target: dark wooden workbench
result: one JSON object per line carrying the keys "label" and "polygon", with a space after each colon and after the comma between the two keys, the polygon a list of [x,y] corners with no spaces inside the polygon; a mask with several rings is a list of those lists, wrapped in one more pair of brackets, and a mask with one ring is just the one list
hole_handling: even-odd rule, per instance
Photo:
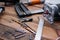
{"label": "dark wooden workbench", "polygon": [[[30,33],[26,30],[23,28],[19,24],[16,23],[11,21],[11,19],[18,20],[18,17],[15,11],[14,6],[11,6],[11,7],[5,7],[5,11],[2,16],[0,17],[0,23],[8,26],[20,30],[22,29],[22,30],[25,30],[27,33]],[[51,28],[51,26],[49,25],[49,23],[46,22],[44,26],[43,33],[42,37],[46,38],[46,39],[55,40],[58,36],[55,30],[55,29]],[[28,22],[26,24],[27,24],[36,31],[38,26],[38,17],[41,17],[42,16],[42,14],[36,14],[36,15],[31,16],[29,18],[33,18],[33,22]],[[34,7],[34,6],[28,6],[29,9],[32,9],[32,8],[34,9],[37,8],[38,9],[37,7]],[[39,7],[42,7],[42,5],[39,5]],[[11,21],[11,22],[10,22]]]}

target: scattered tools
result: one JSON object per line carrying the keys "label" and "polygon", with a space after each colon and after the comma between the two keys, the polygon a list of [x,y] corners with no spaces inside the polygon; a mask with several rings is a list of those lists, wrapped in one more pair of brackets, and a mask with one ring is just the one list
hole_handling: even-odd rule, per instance
{"label": "scattered tools", "polygon": [[[3,34],[5,35],[6,35],[6,36],[11,34],[11,35],[15,37],[15,39],[18,39],[24,37],[25,35],[23,34],[26,34],[18,31],[15,31],[14,33],[11,31],[7,31]],[[19,32],[19,34],[15,34],[18,33]]]}
{"label": "scattered tools", "polygon": [[30,16],[34,14],[38,14],[39,12],[39,14],[44,12],[44,10],[43,9],[39,10],[35,10],[31,11],[22,3],[18,3],[15,5],[15,9],[19,17],[21,17]]}
{"label": "scattered tools", "polygon": [[0,31],[1,29],[0,33],[0,37],[5,37],[7,39],[14,40],[11,38],[18,39],[19,39],[25,36],[26,32],[22,30],[17,30],[15,29],[2,24],[0,24]]}
{"label": "scattered tools", "polygon": [[24,22],[22,23],[21,21],[11,20],[17,23],[23,27],[25,29],[31,33],[35,35],[36,31],[35,33],[35,30],[34,30],[25,23]]}
{"label": "scattered tools", "polygon": [[[23,22],[32,22],[33,20],[33,18],[17,18],[15,19],[18,19],[18,21]],[[5,20],[9,22],[10,23],[13,21],[11,20],[15,18],[15,17],[10,16],[8,17],[13,17],[10,19],[3,18],[3,20]]]}
{"label": "scattered tools", "polygon": [[[60,4],[59,3],[55,4],[50,3],[46,3],[44,7],[44,15],[47,19],[50,24],[52,24],[56,21],[60,21]],[[57,0],[57,2],[58,2],[58,1]]]}

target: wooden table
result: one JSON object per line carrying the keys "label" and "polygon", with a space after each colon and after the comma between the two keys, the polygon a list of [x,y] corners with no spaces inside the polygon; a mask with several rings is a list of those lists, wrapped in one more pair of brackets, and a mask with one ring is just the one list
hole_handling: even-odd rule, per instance
{"label": "wooden table", "polygon": [[[18,17],[15,11],[14,6],[10,6],[12,7],[5,7],[5,11],[1,17],[0,18],[0,23],[8,26],[16,29],[21,30],[21,29],[27,31],[25,32],[30,33],[28,31],[21,27],[22,26],[16,23],[11,21],[11,19],[18,20]],[[43,39],[53,40],[57,40],[56,39],[58,36],[54,28],[52,28],[50,24],[47,22],[46,21],[44,27],[43,32],[43,36],[42,34]],[[39,17],[43,16],[41,15],[43,14],[37,14],[35,15],[27,17],[29,18],[33,18],[33,20],[34,21],[25,23],[27,24],[36,31],[38,26],[38,21],[39,23],[38,18]],[[33,9],[32,8],[34,9],[36,8],[39,9],[36,7],[32,6],[28,6],[29,9]],[[36,5],[39,6],[40,8],[44,5]]]}

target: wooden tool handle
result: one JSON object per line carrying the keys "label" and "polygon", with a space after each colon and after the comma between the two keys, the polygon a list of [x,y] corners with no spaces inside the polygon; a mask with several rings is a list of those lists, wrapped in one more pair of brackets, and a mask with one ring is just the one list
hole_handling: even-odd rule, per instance
{"label": "wooden tool handle", "polygon": [[44,3],[44,0],[30,0],[28,1],[30,5],[32,5]]}
{"label": "wooden tool handle", "polygon": [[31,0],[31,3],[34,4],[40,4],[40,0]]}

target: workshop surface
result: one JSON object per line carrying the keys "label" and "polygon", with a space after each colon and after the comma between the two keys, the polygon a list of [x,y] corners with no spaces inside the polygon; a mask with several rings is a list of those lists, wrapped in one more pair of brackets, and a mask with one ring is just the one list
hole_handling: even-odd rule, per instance
{"label": "workshop surface", "polygon": [[[22,26],[12,21],[13,20],[18,20],[19,19],[16,12],[15,11],[14,6],[9,6],[11,7],[5,7],[5,13],[4,11],[0,18],[0,23],[4,25],[6,25],[15,29],[19,30],[23,30],[27,32],[29,34],[24,38],[19,39],[21,40],[28,40],[29,37],[28,37],[30,33],[28,31],[21,27]],[[58,38],[57,32],[56,32],[54,28],[52,28],[50,24],[47,22],[45,22],[44,29],[43,28],[43,33],[42,37],[47,40],[54,40]],[[30,26],[30,27],[36,31],[37,31],[37,29],[39,21],[38,17],[41,17],[43,15],[41,14],[37,14],[27,17],[29,18],[33,18],[33,20],[34,21],[25,23]],[[39,9],[39,8],[32,6],[28,6],[29,9]],[[38,5],[40,6],[37,5],[35,6],[42,7],[44,5]],[[60,24],[59,22],[58,24]],[[0,31],[1,31],[1,30],[0,29]]]}

